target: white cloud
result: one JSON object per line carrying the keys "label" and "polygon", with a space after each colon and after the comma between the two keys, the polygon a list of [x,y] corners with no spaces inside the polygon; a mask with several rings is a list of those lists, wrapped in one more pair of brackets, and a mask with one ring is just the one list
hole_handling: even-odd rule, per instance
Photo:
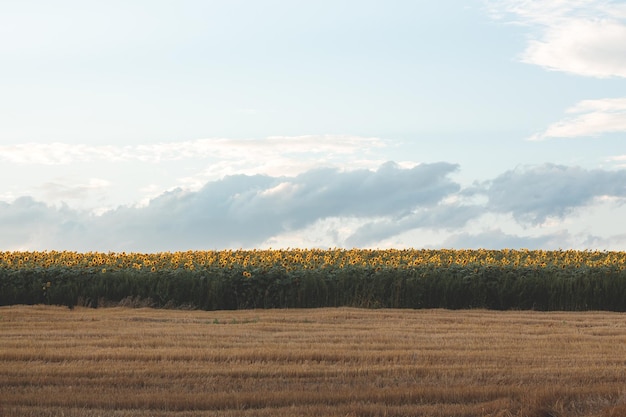
{"label": "white cloud", "polygon": [[296,248],[319,248],[323,249],[341,247],[346,247],[346,242],[353,233],[362,224],[363,220],[359,218],[351,217],[327,217],[329,218],[320,219],[308,226],[301,229],[290,230],[279,233],[269,238],[256,247],[263,249],[272,248],[283,248],[287,247]]}
{"label": "white cloud", "polygon": [[[605,0],[504,0],[506,1],[488,1],[488,7],[494,17],[527,27],[529,31],[529,37],[526,48],[520,56],[520,60],[528,64],[536,65],[548,70],[557,71],[588,77],[599,78],[626,78],[626,3]],[[551,125],[543,132],[533,135],[529,140],[537,140],[559,137],[563,138],[596,136],[607,133],[618,132],[626,132],[626,98],[608,98],[595,100],[584,100],[566,111],[577,116],[566,118]]]}
{"label": "white cloud", "polygon": [[275,197],[285,196],[286,197],[291,195],[298,189],[298,185],[294,184],[290,182],[282,182],[274,187],[269,188],[264,190],[259,193],[261,196],[270,198]]}
{"label": "white cloud", "polygon": [[[80,180],[75,178],[57,177],[43,183],[32,190],[36,196],[43,199],[47,204],[59,207],[71,204],[72,208],[82,210],[90,211],[93,213],[101,213],[105,211],[108,204],[109,196],[112,187],[112,183],[106,180],[98,178],[91,178]],[[92,207],[89,201],[97,201],[99,207]]]}
{"label": "white cloud", "polygon": [[30,143],[0,146],[0,160],[11,163],[17,164],[40,165],[48,165],[67,164],[79,161],[87,161],[99,159],[111,159],[115,158],[118,152],[114,147],[104,146],[74,145],[56,142],[58,143]]}
{"label": "white cloud", "polygon": [[599,16],[607,6],[607,2],[602,0],[495,0],[491,1],[487,0],[487,6],[492,15],[498,19],[504,19],[520,25],[553,25],[572,16]]}
{"label": "white cloud", "polygon": [[567,72],[579,75],[599,78],[618,77],[626,77],[626,51],[623,47],[626,43],[626,26],[620,22],[603,20],[593,21],[578,19],[573,19],[560,25],[547,30],[542,39],[529,41],[528,47],[522,56],[522,62],[538,65],[550,70]]}
{"label": "white cloud", "polygon": [[521,61],[551,70],[598,78],[617,77],[626,77],[626,5],[604,0],[528,0],[524,1],[494,1],[487,3],[494,16],[530,27],[531,33],[526,49],[521,56]]}
{"label": "white cloud", "polygon": [[607,133],[622,132],[626,132],[626,98],[606,98],[608,99],[585,100],[581,101],[565,111],[569,114],[573,114],[574,116],[561,120],[549,126],[544,132],[533,135],[529,140],[540,140],[550,138],[592,137]]}

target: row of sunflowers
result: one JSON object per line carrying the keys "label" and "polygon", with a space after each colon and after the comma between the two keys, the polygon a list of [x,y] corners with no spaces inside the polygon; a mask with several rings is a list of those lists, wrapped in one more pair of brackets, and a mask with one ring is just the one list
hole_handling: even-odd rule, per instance
{"label": "row of sunflowers", "polygon": [[271,268],[279,266],[287,270],[302,269],[341,268],[352,266],[406,269],[424,265],[443,267],[458,265],[481,265],[527,267],[587,267],[616,266],[622,269],[626,268],[626,252],[560,250],[556,251],[532,250],[453,250],[441,249],[437,250],[395,249],[376,250],[358,249],[287,249],[269,250],[230,250],[142,253],[112,252],[108,253],[92,252],[81,253],[70,251],[42,251],[26,252],[16,251],[0,252],[0,268],[39,268],[62,267],[85,268],[99,267],[109,270],[131,269],[152,271],[177,269],[181,268],[191,270],[215,267],[226,268],[246,267],[259,268]]}
{"label": "row of sunflowers", "polygon": [[390,308],[468,308],[566,310],[605,310],[626,311],[626,252],[587,251],[493,250],[443,250],[284,249],[280,250],[235,250],[146,253],[81,253],[68,251],[0,252],[0,305],[41,303],[98,307],[120,303],[129,298],[154,307],[217,309],[325,307],[344,306]]}

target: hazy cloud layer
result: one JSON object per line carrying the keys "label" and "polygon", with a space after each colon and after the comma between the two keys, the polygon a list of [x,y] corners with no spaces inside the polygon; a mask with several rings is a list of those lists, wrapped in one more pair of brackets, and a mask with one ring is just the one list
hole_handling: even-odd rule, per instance
{"label": "hazy cloud layer", "polygon": [[618,156],[612,157],[608,159],[610,162],[615,163],[618,167],[622,169],[626,168],[626,155],[620,155]]}
{"label": "hazy cloud layer", "polygon": [[[571,242],[566,232],[551,231],[545,236],[524,237],[508,234],[499,230],[467,231],[464,226],[487,213],[507,213],[520,223],[540,227],[547,219],[564,217],[603,198],[626,199],[626,171],[585,170],[580,168],[552,165],[531,166],[506,172],[486,183],[476,185],[473,189],[463,189],[449,177],[459,168],[453,164],[443,162],[403,168],[393,163],[382,164],[377,170],[342,171],[328,168],[310,170],[296,176],[286,177],[236,175],[209,182],[198,191],[175,190],[161,195],[142,207],[123,206],[98,216],[70,209],[66,206],[53,207],[24,196],[10,203],[0,203],[0,248],[5,249],[59,249],[117,251],[161,251],[234,247],[257,247],[264,242],[276,242],[276,237],[282,235],[296,236],[316,224],[327,222],[326,237],[318,237],[321,246],[376,247],[378,243],[412,230],[443,231],[449,236],[443,245],[453,247],[562,247]],[[587,237],[587,243],[619,244],[624,239],[616,237]],[[487,195],[484,203],[463,203],[462,194]],[[341,219],[350,226],[339,231]]]}
{"label": "hazy cloud layer", "polygon": [[557,249],[565,246],[569,243],[570,237],[568,233],[564,231],[560,233],[537,236],[523,236],[508,234],[498,229],[495,229],[475,234],[463,233],[453,235],[445,240],[443,245],[444,247],[473,249],[488,248],[531,249]]}
{"label": "hazy cloud layer", "polygon": [[241,161],[246,162],[252,159],[260,159],[273,161],[284,156],[305,155],[309,156],[322,155],[326,157],[337,155],[350,155],[356,151],[365,152],[386,146],[382,139],[353,136],[329,135],[310,135],[312,136],[270,137],[263,139],[229,139],[217,138],[157,143],[158,144],[123,146],[58,143],[31,143],[0,146],[0,161],[18,164],[43,165],[69,164],[75,162],[106,161],[110,162],[133,161],[156,163],[166,161],[197,158],[208,158],[223,161]]}
{"label": "hazy cloud layer", "polygon": [[110,182],[105,180],[95,178],[91,178],[85,183],[81,183],[69,185],[65,183],[61,183],[53,181],[45,182],[40,188],[47,200],[79,200],[85,198],[91,194],[96,193],[111,186]]}

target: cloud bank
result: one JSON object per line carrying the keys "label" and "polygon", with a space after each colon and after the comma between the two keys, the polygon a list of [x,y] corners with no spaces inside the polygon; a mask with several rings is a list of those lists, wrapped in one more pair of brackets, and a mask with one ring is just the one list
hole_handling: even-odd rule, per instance
{"label": "cloud bank", "polygon": [[[208,182],[196,192],[178,189],[161,194],[142,207],[123,206],[97,216],[63,206],[53,207],[28,197],[21,197],[11,203],[0,203],[0,247],[7,250],[28,249],[57,249],[148,252],[195,249],[246,248],[281,245],[281,236],[299,237],[308,246],[315,241],[319,246],[376,247],[401,235],[425,232],[446,234],[442,245],[454,247],[566,246],[571,237],[565,229],[525,238],[490,228],[472,232],[465,227],[489,213],[509,215],[522,226],[540,230],[548,219],[562,220],[601,199],[611,198],[619,204],[626,200],[626,171],[585,170],[580,168],[552,165],[531,166],[508,171],[487,182],[464,189],[450,177],[460,167],[446,162],[419,165],[407,169],[389,161],[374,170],[362,169],[345,172],[335,168],[311,169],[295,176],[235,175]],[[587,236],[587,242],[611,242],[610,238]],[[626,243],[619,235],[613,238],[612,245]],[[304,236],[315,229],[321,236]],[[482,196],[481,204],[471,197]]]}

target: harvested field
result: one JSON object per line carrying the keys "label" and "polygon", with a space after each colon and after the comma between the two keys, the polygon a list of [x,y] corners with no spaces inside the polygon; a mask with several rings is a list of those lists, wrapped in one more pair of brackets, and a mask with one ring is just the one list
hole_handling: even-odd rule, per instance
{"label": "harvested field", "polygon": [[5,416],[284,416],[585,416],[626,416],[626,317],[623,313],[456,310],[374,310],[347,308],[281,310],[195,311],[113,308],[97,309],[38,306],[0,307],[0,415]]}

